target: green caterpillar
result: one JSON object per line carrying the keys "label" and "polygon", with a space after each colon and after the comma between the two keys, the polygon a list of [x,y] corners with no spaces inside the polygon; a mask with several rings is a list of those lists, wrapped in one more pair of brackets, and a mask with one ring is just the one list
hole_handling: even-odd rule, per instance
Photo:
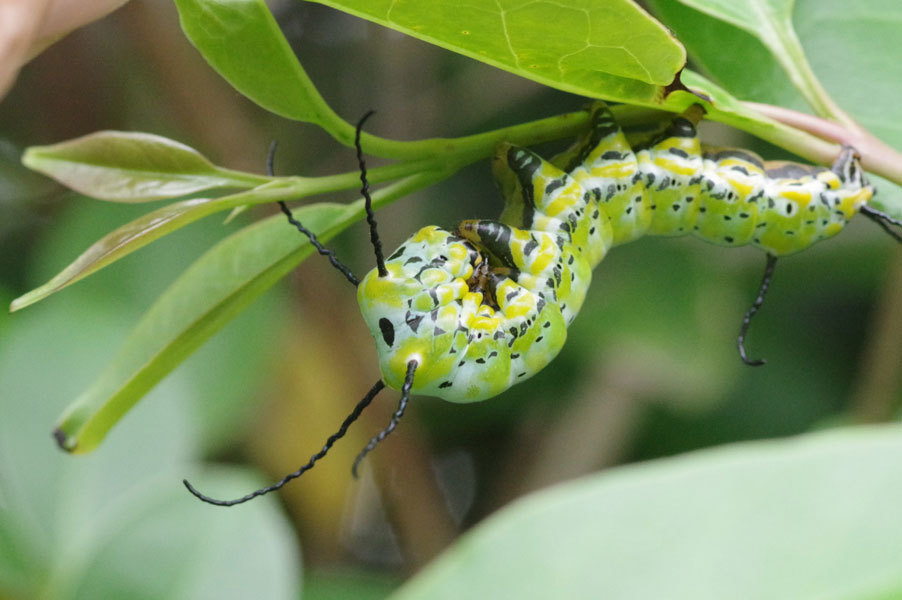
{"label": "green caterpillar", "polygon": [[362,314],[376,342],[382,376],[325,444],[303,467],[272,485],[234,500],[217,500],[201,494],[186,481],[187,488],[203,501],[222,506],[232,506],[280,488],[314,466],[385,386],[402,391],[400,403],[387,428],[372,439],[356,458],[352,472],[367,453],[395,429],[413,392],[456,402],[474,402],[493,397],[542,370],[559,353],[585,298],[594,268],[612,247],[649,235],[695,235],[714,244],[729,246],[754,245],[767,252],[767,267],[758,296],[746,315],[737,341],[742,359],[753,366],[764,362],[747,360],[742,343],[751,318],[760,307],[778,257],[795,253],[838,233],[857,212],[864,213],[901,241],[888,224],[902,224],[867,205],[874,193],[852,148],[844,148],[830,169],[793,163],[765,163],[752,151],[702,147],[695,128],[704,111],[697,105],[672,120],[663,132],[633,149],[605,104],[594,107],[589,131],[569,149],[548,162],[527,149],[501,144],[494,155],[493,170],[506,202],[500,220],[465,220],[452,232],[433,226],[422,228],[384,260],[369,197],[359,139],[365,116],[358,125],[356,142],[377,266],[360,281],[280,203],[290,222],[355,285]]}
{"label": "green caterpillar", "polygon": [[702,113],[697,106],[673,120],[665,132],[645,146],[633,150],[606,105],[594,109],[590,132],[571,149],[548,162],[526,149],[503,144],[498,149],[492,166],[506,201],[500,220],[463,221],[454,233],[431,226],[419,231],[385,262],[388,277],[371,270],[357,289],[362,314],[376,341],[383,378],[388,386],[400,390],[410,361],[417,364],[412,391],[454,402],[472,402],[490,398],[537,373],[557,355],[566,340],[566,329],[579,312],[591,280],[592,270],[612,247],[648,235],[695,235],[711,243],[729,246],[755,245],[774,257],[788,255],[834,235],[869,201],[875,191],[865,180],[854,152],[845,148],[831,169],[788,163],[768,165],[750,151],[730,149],[702,149],[694,127]]}

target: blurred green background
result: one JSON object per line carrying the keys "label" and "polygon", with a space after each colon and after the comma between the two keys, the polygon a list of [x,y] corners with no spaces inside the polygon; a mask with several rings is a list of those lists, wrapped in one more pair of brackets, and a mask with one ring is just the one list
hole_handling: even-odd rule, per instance
{"label": "blurred green background", "polygon": [[[839,423],[891,419],[902,399],[902,250],[870,223],[859,218],[838,238],[780,262],[770,294],[746,341],[752,355],[769,359],[765,368],[744,368],[735,352],[735,334],[759,283],[765,258],[754,249],[721,249],[690,239],[647,239],[619,248],[596,270],[590,295],[560,357],[534,379],[488,402],[463,406],[416,398],[399,430],[370,457],[359,482],[348,474],[354,455],[388,420],[397,396],[386,392],[317,469],[254,506],[224,512],[199,504],[181,488],[180,478],[199,472],[202,459],[250,467],[206,470],[204,491],[217,495],[240,494],[295,469],[318,449],[379,375],[372,343],[357,310],[355,294],[324,260],[310,259],[175,371],[89,456],[65,456],[48,435],[59,412],[97,375],[142,313],[183,268],[221,237],[271,210],[255,208],[228,225],[215,217],[189,227],[19,314],[0,313],[0,598],[181,597],[297,597],[303,585],[307,598],[379,598],[445,548],[463,531],[517,496],[588,472],[734,441],[790,435]],[[251,104],[212,72],[180,32],[174,6],[150,0],[135,0],[112,16],[69,36],[26,66],[0,110],[0,299],[8,301],[47,280],[99,237],[147,210],[75,196],[18,165],[22,149],[105,129],[148,131],[183,141],[223,166],[262,172],[269,140],[279,140],[276,174],[321,175],[355,169],[354,155],[313,126],[283,121]],[[327,101],[349,122],[372,108],[378,112],[367,124],[373,133],[399,139],[465,135],[579,108],[584,101],[318,5],[285,1],[272,6],[283,30]],[[450,226],[463,218],[497,215],[501,204],[485,161],[426,191],[403,199],[380,213],[381,235],[390,249],[426,223]],[[359,275],[373,265],[366,230],[358,224],[331,245]],[[769,158],[784,156],[730,130],[707,126],[705,141],[754,148]]]}

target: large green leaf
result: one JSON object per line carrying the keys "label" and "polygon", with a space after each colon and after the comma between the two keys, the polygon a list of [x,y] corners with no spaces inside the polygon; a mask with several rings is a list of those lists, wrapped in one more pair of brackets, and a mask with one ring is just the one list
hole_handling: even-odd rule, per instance
{"label": "large green leaf", "polygon": [[585,96],[648,104],[660,99],[662,86],[669,85],[685,63],[685,50],[671,34],[630,0],[566,0],[525,2],[521,0],[503,0],[495,2],[448,0],[314,0],[320,3],[345,11],[549,86]]}
{"label": "large green leaf", "polygon": [[672,0],[649,0],[649,7],[660,20],[671,28],[688,50],[694,64],[737,97],[747,100],[790,107],[802,111],[808,106],[773,55],[754,34],[741,27],[693,8],[686,4]]}
{"label": "large green leaf", "polygon": [[678,0],[685,4],[744,30],[756,37],[767,47],[793,83],[819,115],[827,117],[835,117],[841,115],[825,92],[811,69],[792,24],[792,14],[795,0]]}
{"label": "large green leaf", "polygon": [[399,600],[459,598],[576,598],[761,599],[776,600],[892,598],[902,597],[902,477],[897,467],[902,459],[902,427],[893,426],[841,430],[789,440],[744,444],[618,469],[549,489],[508,505],[469,534],[393,596]]}
{"label": "large green leaf", "polygon": [[[304,236],[286,224],[283,216],[276,215],[245,228],[218,243],[187,269],[159,298],[142,319],[120,350],[90,387],[73,402],[62,417],[55,434],[60,445],[70,452],[88,452],[97,446],[109,430],[139,399],[208,338],[311,253],[312,247]],[[307,206],[296,211],[296,216],[324,242],[364,216],[362,200],[348,205],[321,203]],[[434,173],[424,173],[404,180],[375,192],[372,198],[376,207],[434,182],[441,175]]]}
{"label": "large green leaf", "polygon": [[[338,116],[323,99],[297,59],[263,0],[175,0],[184,32],[210,65],[240,92],[264,108],[284,117],[318,124],[338,141],[349,146],[354,144],[355,128]],[[363,132],[361,141],[368,154],[399,159],[418,160],[445,152],[445,140],[441,139],[406,142],[385,139]],[[659,101],[659,87],[615,76],[610,82],[611,93],[618,97],[635,97],[646,103]]]}
{"label": "large green leaf", "polygon": [[[317,124],[341,143],[352,146],[356,129],[337,115],[322,97],[296,57],[263,0],[176,0],[183,31],[209,64],[238,91],[262,107],[283,117]],[[361,140],[368,153],[393,158],[421,158],[428,152],[428,145],[388,140],[364,133]]]}
{"label": "large green leaf", "polygon": [[21,161],[28,167],[45,174],[74,190],[94,198],[123,202],[139,202],[178,197],[213,188],[232,187],[245,188],[265,184],[270,178],[216,167],[197,151],[183,144],[163,137],[145,133],[110,131],[102,131],[49,146],[37,146],[27,149]]}

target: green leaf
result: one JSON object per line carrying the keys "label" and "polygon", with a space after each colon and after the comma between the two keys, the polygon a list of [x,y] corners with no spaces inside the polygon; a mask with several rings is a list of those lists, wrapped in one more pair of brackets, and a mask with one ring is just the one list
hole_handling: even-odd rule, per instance
{"label": "green leaf", "polygon": [[902,459],[902,427],[894,426],[849,429],[805,436],[792,440],[748,443],[614,470],[540,492],[505,507],[476,528],[392,597],[400,600],[459,598],[549,598],[788,599],[799,600],[821,598],[848,599],[902,597],[902,516],[902,478],[897,467]]}
{"label": "green leaf", "polygon": [[792,23],[794,0],[679,0],[680,2],[744,30],[756,37],[767,47],[786,73],[793,84],[820,116],[843,120],[845,115],[835,104],[816,77],[809,64]]}
{"label": "green leaf", "polygon": [[[62,417],[55,433],[58,443],[67,451],[81,453],[94,449],[110,429],[148,391],[207,339],[311,253],[312,247],[306,238],[286,223],[283,215],[275,215],[245,228],[218,243],[195,262],[164,292],[144,316],[117,354],[91,386],[70,405]],[[363,216],[363,200],[348,205],[321,203],[307,206],[295,211],[296,217],[325,242]],[[429,172],[413,176],[372,193],[374,207],[379,207],[445,177],[444,172]]]}
{"label": "green leaf", "polygon": [[[262,107],[283,117],[317,124],[340,142],[349,146],[354,145],[355,127],[343,120],[328,106],[299,62],[263,0],[176,0],[183,31],[209,64],[238,91]],[[399,142],[363,133],[361,141],[369,154],[391,158],[418,160],[435,153],[441,141]]]}
{"label": "green leaf", "polygon": [[694,9],[685,4],[671,0],[650,0],[649,6],[655,16],[672,29],[688,50],[694,64],[737,97],[747,100],[784,106],[799,110],[805,110],[807,105],[772,54],[753,33],[730,23]]}
{"label": "green leaf", "polygon": [[902,4],[893,0],[860,0],[856,2],[844,2],[840,0],[821,0],[817,2],[800,2],[793,14],[796,29],[814,70],[832,96],[864,126],[895,148],[902,149],[902,106],[898,101],[902,86],[902,42],[898,33],[902,18]]}
{"label": "green leaf", "polygon": [[661,86],[669,85],[685,63],[685,51],[676,39],[662,26],[629,0],[568,0],[525,2],[514,0],[494,2],[447,0],[410,0],[399,2],[388,0],[314,0],[320,3],[353,14],[551,87],[586,96],[653,105],[662,96]]}
{"label": "green leaf", "polygon": [[[233,209],[240,209],[250,205],[297,200],[313,195],[359,186],[359,172],[348,173],[314,178],[298,177],[277,178],[249,191],[211,199],[207,198],[190,199],[168,205],[132,221],[116,229],[93,244],[72,263],[46,283],[14,300],[10,307],[10,311],[16,311],[35,303],[141,248],[163,236],[213,213]],[[374,168],[369,171],[369,182],[378,183],[413,172],[426,171],[424,164],[407,163]]]}
{"label": "green leaf", "polygon": [[[896,35],[895,23],[902,20],[902,4],[891,0],[868,0],[852,3],[839,0],[798,3],[793,15],[796,29],[814,70],[830,94],[865,126],[892,146],[902,149],[902,107],[894,100],[902,90],[902,39]],[[706,72],[733,94],[745,100],[779,105],[803,110],[805,105],[773,56],[766,51],[760,41],[745,31],[674,2],[659,1],[652,4],[656,14],[675,31],[691,52],[694,61],[702,66]]]}
{"label": "green leaf", "polygon": [[53,145],[32,147],[26,150],[22,160],[27,167],[45,174],[74,190],[95,198],[120,202],[142,202],[183,196],[204,190],[226,187],[250,187],[266,183],[270,178],[218,168],[195,150],[183,144],[163,137],[145,133],[110,131],[101,131]]}
{"label": "green leaf", "polygon": [[[12,313],[37,302],[84,278],[156,240],[210,214],[235,207],[272,201],[273,191],[277,194],[285,189],[285,182],[272,182],[248,192],[213,199],[203,198],[185,200],[162,207],[116,229],[93,244],[63,270],[46,283],[16,299],[9,305]],[[292,199],[298,198],[299,194],[293,194]]]}
{"label": "green leaf", "polygon": [[335,114],[321,96],[297,59],[263,0],[175,0],[183,31],[209,64],[237,90],[264,108],[286,118],[318,124],[334,135],[352,128]]}
{"label": "green leaf", "polygon": [[[896,34],[896,23],[902,21],[902,5],[894,0],[867,0],[851,3],[839,0],[798,3],[793,13],[793,23],[814,71],[832,97],[870,131],[895,148],[902,149],[902,105],[896,100],[902,93],[902,38]],[[743,99],[806,110],[805,103],[772,54],[767,51],[760,41],[744,30],[696,11],[676,2],[661,1],[652,3],[653,10],[685,43],[696,63],[733,94]],[[902,219],[902,189],[880,178],[874,204]]]}
{"label": "green leaf", "polygon": [[767,46],[779,47],[779,37],[784,30],[791,29],[791,19],[794,0],[678,0],[682,3],[747,31],[763,40]]}
{"label": "green leaf", "polygon": [[[59,425],[58,440],[66,450],[79,453],[93,450],[113,425],[149,390],[211,335],[310,254],[312,248],[306,238],[288,226],[281,215],[276,215],[245,228],[227,238],[212,248],[186,270],[160,297],[142,319],[118,353],[96,380],[67,410]],[[351,222],[352,205],[319,203],[296,211],[297,217],[325,240]]]}

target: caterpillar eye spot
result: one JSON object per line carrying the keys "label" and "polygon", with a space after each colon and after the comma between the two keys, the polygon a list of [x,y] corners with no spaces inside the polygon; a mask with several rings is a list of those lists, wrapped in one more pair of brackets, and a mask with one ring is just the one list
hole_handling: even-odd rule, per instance
{"label": "caterpillar eye spot", "polygon": [[387,346],[391,347],[394,343],[395,337],[395,331],[391,321],[384,317],[379,320],[379,325],[382,335],[383,339]]}

